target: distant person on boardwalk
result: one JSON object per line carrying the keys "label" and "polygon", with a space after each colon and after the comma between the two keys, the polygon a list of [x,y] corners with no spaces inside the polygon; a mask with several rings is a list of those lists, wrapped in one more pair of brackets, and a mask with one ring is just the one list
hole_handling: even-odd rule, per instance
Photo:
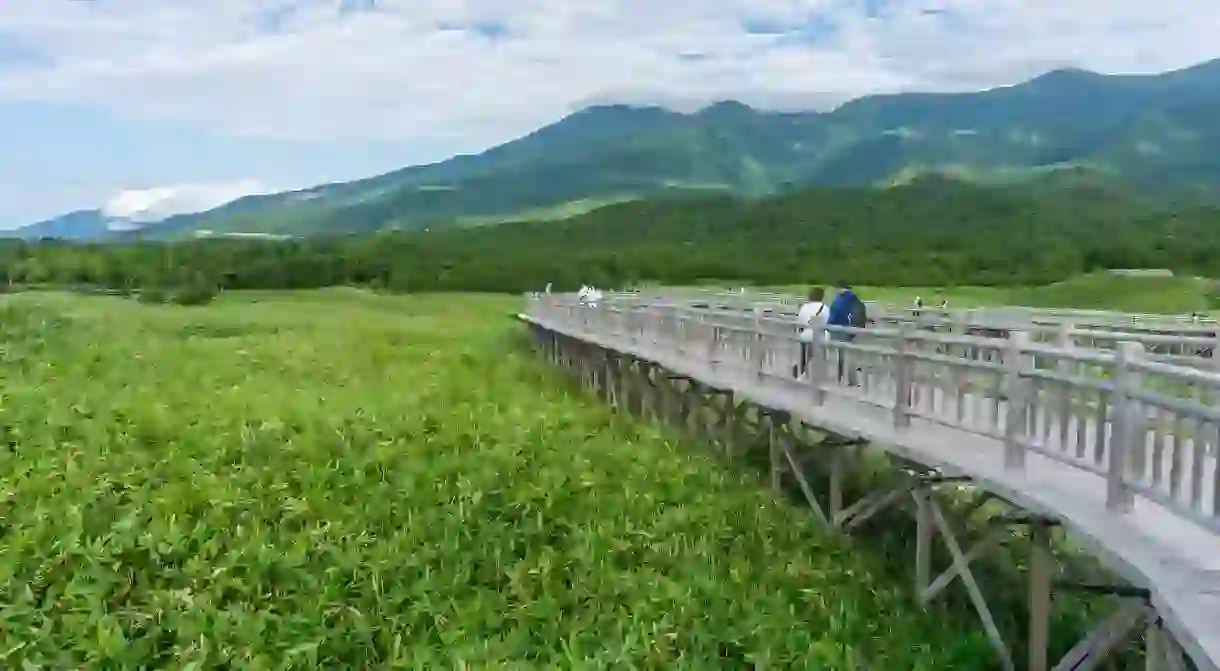
{"label": "distant person on boardwalk", "polygon": [[822,338],[827,320],[827,308],[824,302],[825,290],[821,287],[813,287],[808,291],[807,300],[799,308],[797,318],[797,324],[799,328],[798,337],[800,350],[798,363],[794,368],[793,375],[798,378],[806,373],[813,354],[814,343]]}
{"label": "distant person on boardwalk", "polygon": [[[867,310],[863,302],[854,292],[850,286],[845,285],[835,298],[830,307],[827,324],[831,326],[857,328],[861,329],[867,326]],[[851,354],[839,347],[838,367],[838,381],[842,382],[844,375],[845,359]],[[834,332],[829,335],[833,341],[849,343],[855,339],[855,333]],[[855,385],[855,375],[852,374],[849,384]]]}

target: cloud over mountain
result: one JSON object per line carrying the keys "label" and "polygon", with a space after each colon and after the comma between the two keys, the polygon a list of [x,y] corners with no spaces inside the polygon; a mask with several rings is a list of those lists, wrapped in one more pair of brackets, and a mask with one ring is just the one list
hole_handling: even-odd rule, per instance
{"label": "cloud over mountain", "polygon": [[1179,67],[1215,56],[1220,15],[1209,0],[898,0],[606,0],[594,4],[559,0],[111,0],[96,2],[7,1],[0,17],[0,32],[14,57],[0,59],[0,101],[35,100],[96,105],[122,116],[197,122],[238,134],[315,139],[453,137],[456,144],[473,150],[542,124],[589,100],[617,99],[689,104],[728,97],[766,108],[822,107],[869,92],[918,89],[957,90],[1014,82],[1055,66],[1074,65],[1104,72],[1152,72]]}
{"label": "cloud over mountain", "polygon": [[136,228],[143,224],[158,221],[177,214],[198,212],[214,208],[244,196],[269,192],[258,180],[242,180],[237,182],[181,184],[142,189],[124,190],[107,201],[100,210],[105,217],[124,220],[111,228],[123,229]]}

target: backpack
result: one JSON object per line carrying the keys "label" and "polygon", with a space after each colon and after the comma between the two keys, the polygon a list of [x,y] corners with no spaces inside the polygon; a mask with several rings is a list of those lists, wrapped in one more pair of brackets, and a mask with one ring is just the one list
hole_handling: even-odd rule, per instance
{"label": "backpack", "polygon": [[854,328],[865,328],[867,324],[867,311],[864,302],[857,297],[855,298],[849,312],[849,325]]}

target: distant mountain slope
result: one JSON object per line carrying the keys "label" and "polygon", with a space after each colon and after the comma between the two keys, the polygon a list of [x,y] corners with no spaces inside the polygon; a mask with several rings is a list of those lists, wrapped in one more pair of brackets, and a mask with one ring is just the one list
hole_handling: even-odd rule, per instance
{"label": "distant mountain slope", "polygon": [[198,230],[308,234],[452,226],[471,221],[485,222],[548,216],[590,204],[718,190],[741,196],[763,196],[801,186],[890,186],[928,174],[992,183],[1036,182],[1045,189],[1085,182],[1105,191],[1136,192],[1194,200],[1220,197],[1220,60],[1161,75],[1113,76],[1078,70],[1053,71],[1022,84],[973,93],[911,93],[863,97],[828,113],[763,113],[736,102],[719,103],[688,115],[655,107],[599,106],[585,109],[523,137],[480,153],[403,169],[362,180],[243,199],[206,213],[173,217],[140,233],[152,237],[189,236]]}
{"label": "distant mountain slope", "polygon": [[106,240],[118,237],[120,233],[111,229],[110,226],[113,220],[98,209],[76,211],[50,219],[32,224],[10,231],[0,233],[8,233],[10,237],[16,237],[27,240],[36,240],[46,238],[66,239],[87,242]]}

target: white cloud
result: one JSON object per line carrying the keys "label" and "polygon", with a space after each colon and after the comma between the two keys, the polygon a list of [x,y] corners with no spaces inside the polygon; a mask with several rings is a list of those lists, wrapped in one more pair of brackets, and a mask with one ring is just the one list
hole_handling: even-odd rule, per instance
{"label": "white cloud", "polygon": [[256,180],[242,180],[237,182],[181,184],[144,189],[132,189],[121,191],[106,202],[101,209],[104,215],[126,220],[112,224],[113,228],[136,228],[143,224],[159,221],[173,215],[204,211],[225,204],[243,196],[270,192],[267,188]]}
{"label": "white cloud", "polygon": [[[4,0],[0,30],[43,57],[0,66],[0,100],[59,101],[97,105],[123,116],[193,121],[238,134],[302,138],[452,139],[450,145],[470,151],[548,122],[586,101],[613,99],[696,103],[731,97],[765,107],[822,107],[869,92],[909,89],[956,90],[1011,83],[1052,67],[1072,65],[1108,72],[1149,72],[1179,67],[1220,55],[1220,15],[1213,0],[667,0],[365,0],[375,11],[341,13],[340,6],[362,5],[351,0],[105,0],[90,2]],[[803,41],[749,32],[747,24],[777,31],[815,24],[821,36]],[[886,7],[876,16],[865,5]]]}

